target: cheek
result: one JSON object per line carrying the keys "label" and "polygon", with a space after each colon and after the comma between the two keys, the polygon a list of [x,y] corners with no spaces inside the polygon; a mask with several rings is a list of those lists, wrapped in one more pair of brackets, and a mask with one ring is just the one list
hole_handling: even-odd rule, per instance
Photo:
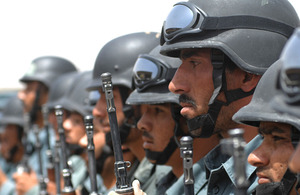
{"label": "cheek", "polygon": [[274,178],[273,178],[275,182],[279,182],[283,177],[288,167],[288,163],[290,158],[293,153],[294,150],[292,145],[290,144],[286,146],[283,146],[279,149],[273,152],[272,159],[272,164],[274,171]]}
{"label": "cheek", "polygon": [[[155,127],[155,132],[153,132],[155,139],[154,141],[155,143],[161,150],[165,148],[169,142],[170,140],[174,135],[174,130],[175,124],[172,120],[171,117],[167,122],[167,120],[162,123],[158,123],[156,129]],[[171,121],[173,122],[170,122]]]}
{"label": "cheek", "polygon": [[95,155],[97,159],[100,155],[104,145],[105,145],[105,139],[103,134],[101,133],[96,134],[93,138],[94,140],[95,150]]}

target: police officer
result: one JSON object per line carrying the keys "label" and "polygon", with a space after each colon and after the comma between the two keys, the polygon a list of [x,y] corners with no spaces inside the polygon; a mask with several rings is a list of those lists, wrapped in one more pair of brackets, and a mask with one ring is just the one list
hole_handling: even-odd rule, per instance
{"label": "police officer", "polygon": [[[279,74],[277,76],[276,85],[279,91],[274,97],[271,102],[272,108],[279,112],[286,113],[294,116],[300,119],[299,104],[299,92],[298,88],[299,84],[299,78],[298,78],[300,66],[299,59],[300,32],[300,28],[297,28],[292,36],[286,45],[282,53],[280,59],[281,64],[282,62],[282,67]],[[300,171],[300,147],[298,146],[296,151],[292,157],[289,164],[289,168],[293,171],[299,173]]]}
{"label": "police officer", "polygon": [[89,94],[86,90],[87,85],[89,84],[92,79],[92,71],[85,71],[77,74],[74,78],[73,82],[65,94],[57,101],[56,100],[56,105],[61,105],[64,111],[63,127],[65,132],[65,140],[69,147],[71,155],[69,158],[70,165],[72,170],[72,182],[74,189],[80,190],[84,187],[84,183],[88,178],[87,160],[87,156],[84,148],[82,148],[79,144],[80,139],[86,134],[85,131],[84,117],[91,114],[91,109],[88,109],[89,100],[88,102]]}
{"label": "police officer", "polygon": [[[79,73],[76,71],[74,71],[69,73],[63,74],[61,75],[57,78],[50,84],[50,88],[49,92],[48,99],[45,105],[47,107],[48,113],[48,120],[50,132],[54,133],[53,137],[55,137],[55,140],[59,140],[58,127],[56,118],[55,113],[55,106],[59,104],[59,100],[68,92],[75,81],[76,77]],[[53,194],[57,193],[56,189],[55,172],[55,164],[54,160],[55,152],[55,147],[51,146],[51,152],[52,160],[50,163],[48,160],[47,173],[48,178],[47,189],[48,193]]]}
{"label": "police officer", "polygon": [[15,184],[12,179],[12,175],[16,170],[17,165],[20,163],[24,154],[24,147],[22,143],[22,138],[24,129],[23,128],[24,123],[23,116],[23,107],[22,103],[18,97],[12,97],[8,102],[4,108],[2,116],[0,120],[0,125],[3,125],[2,140],[1,139],[0,170],[0,194],[4,194],[7,195],[15,193]]}
{"label": "police officer", "polygon": [[276,88],[276,79],[283,62],[279,60],[272,65],[264,74],[258,84],[251,101],[248,105],[242,108],[236,113],[234,114],[233,119],[238,122],[257,127],[259,133],[263,138],[263,142],[258,148],[251,152],[248,158],[248,162],[252,165],[257,167],[256,172],[259,186],[257,186],[255,194],[289,194],[297,179],[295,175],[288,170],[288,162],[300,137],[300,120],[293,116],[285,113],[281,113],[271,108],[270,103],[271,99],[280,92]]}
{"label": "police officer", "polygon": [[[132,105],[141,105],[142,115],[137,125],[139,130],[143,131],[143,138],[144,142],[143,146],[146,152],[146,160],[156,164],[155,169],[155,173],[149,178],[143,178],[144,174],[138,175],[146,170],[146,166],[135,173],[136,177],[141,183],[142,190],[148,194],[165,194],[165,192],[183,173],[183,166],[178,143],[181,136],[189,134],[186,125],[186,120],[180,114],[180,109],[178,95],[172,93],[168,90],[168,86],[181,61],[178,59],[164,56],[159,53],[161,46],[158,46],[148,54],[140,55],[136,62],[133,70],[134,74],[135,89],[130,95],[125,103]],[[194,141],[194,148],[201,148],[201,152],[196,153],[193,160],[197,161],[213,148],[217,141],[213,144],[213,139],[198,139]],[[163,165],[171,166],[172,170],[167,169]],[[165,172],[166,175],[161,176]]]}
{"label": "police officer", "polygon": [[[18,96],[22,101],[24,105],[24,112],[30,114],[31,125],[36,124],[39,129],[43,129],[43,116],[41,110],[41,106],[47,102],[50,84],[52,82],[61,75],[70,72],[76,71],[76,67],[70,61],[60,57],[52,56],[42,56],[33,60],[28,70],[25,74],[20,80],[21,82],[25,84],[25,88],[18,93]],[[30,156],[29,163],[32,167],[33,171],[29,174],[25,173],[19,174],[14,174],[14,178],[17,183],[17,188],[18,192],[23,193],[29,190],[33,187],[36,182],[36,178],[35,173],[40,172],[38,165],[38,156],[37,152],[33,152]],[[42,144],[42,152],[43,162],[47,162],[46,156],[45,152],[46,148],[44,143],[46,143],[46,134],[44,130],[40,130],[39,138]],[[32,131],[30,131],[28,137],[31,142],[35,143],[35,138]],[[46,172],[46,163],[42,163],[44,164],[43,171]]]}
{"label": "police officer", "polygon": [[[188,126],[192,135],[199,137],[208,137],[217,133],[224,137],[228,137],[227,130],[242,126],[245,130],[245,139],[248,143],[245,149],[248,155],[260,142],[260,137],[255,137],[256,133],[254,128],[236,123],[231,119],[234,113],[250,102],[254,90],[260,78],[269,66],[277,60],[283,47],[295,28],[299,23],[299,19],[292,5],[287,1],[272,1],[264,2],[257,0],[252,1],[242,0],[238,1],[204,0],[192,0],[176,4],[171,11],[164,23],[162,31],[162,46],[161,53],[173,57],[180,57],[182,62],[169,86],[170,91],[180,95],[179,99],[182,107],[181,114],[188,119]],[[218,145],[203,159],[205,166],[202,166],[201,174],[195,175],[195,194],[233,194],[235,185],[233,175],[233,164],[230,156],[222,154]],[[247,164],[247,175],[251,184],[248,194],[257,186],[255,168]]]}
{"label": "police officer", "polygon": [[[109,131],[110,131],[109,119],[107,113],[105,95],[101,88],[102,84],[100,77],[102,73],[110,72],[112,76],[112,81],[114,89],[114,100],[116,108],[116,113],[121,136],[121,141],[123,145],[124,160],[129,160],[132,164],[130,170],[128,173],[129,178],[131,178],[138,164],[143,158],[145,154],[141,146],[142,145],[141,132],[137,130],[136,123],[138,116],[137,110],[134,110],[132,106],[127,106],[125,102],[132,89],[132,68],[139,54],[150,52],[155,46],[159,44],[159,34],[152,32],[148,33],[140,32],[122,35],[114,39],[105,44],[101,49],[96,59],[93,71],[93,80],[87,89],[90,91],[98,91],[100,94],[100,98],[97,102],[93,110],[95,135],[96,137],[98,133],[106,133],[106,143],[111,144]],[[115,186],[116,179],[113,172],[113,177],[111,177],[111,171],[103,182],[108,190],[109,189]],[[112,166],[111,169],[103,169],[102,176],[105,172],[113,170]],[[113,165],[114,161],[113,157],[111,157],[105,161],[111,160],[111,164]]]}

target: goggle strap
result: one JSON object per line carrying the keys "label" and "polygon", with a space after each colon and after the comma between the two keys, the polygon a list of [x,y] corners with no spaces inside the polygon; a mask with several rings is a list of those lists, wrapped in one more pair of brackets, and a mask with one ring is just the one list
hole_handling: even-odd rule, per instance
{"label": "goggle strap", "polygon": [[241,28],[248,29],[256,29],[265,30],[278,33],[283,35],[288,38],[292,35],[294,29],[292,26],[276,21],[256,16],[230,16],[226,17],[207,17],[203,22],[200,28],[203,30],[224,30]]}
{"label": "goggle strap", "polygon": [[169,68],[166,73],[165,80],[170,81],[172,80],[177,70],[177,68]]}

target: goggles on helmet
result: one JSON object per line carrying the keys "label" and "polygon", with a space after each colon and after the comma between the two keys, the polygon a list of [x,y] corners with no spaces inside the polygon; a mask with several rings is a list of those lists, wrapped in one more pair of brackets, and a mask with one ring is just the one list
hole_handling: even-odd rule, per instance
{"label": "goggles on helmet", "polygon": [[137,91],[141,91],[147,88],[155,85],[167,83],[167,82],[171,81],[177,69],[178,68],[173,68],[169,65],[161,60],[154,58],[149,55],[145,54],[143,54],[138,57],[133,69],[133,73],[134,83],[137,90]]}
{"label": "goggles on helmet", "polygon": [[293,103],[300,102],[300,61],[298,65],[288,64],[284,64],[280,73],[280,85],[282,89],[290,98],[287,99],[289,99],[289,103]]}
{"label": "goggles on helmet", "polygon": [[89,105],[93,106],[96,105],[97,101],[100,99],[101,95],[99,92],[100,91],[95,90],[94,91],[90,91],[88,97]]}
{"label": "goggles on helmet", "polygon": [[257,29],[269,31],[278,33],[288,37],[294,32],[294,28],[286,24],[280,22],[265,18],[256,16],[244,15],[231,16],[217,17],[210,17],[202,10],[195,5],[189,2],[180,2],[175,4],[173,8],[167,17],[164,23],[162,31],[162,44],[166,41],[172,42],[174,40],[183,36],[182,35],[199,33],[203,31],[214,30],[226,30],[242,28],[243,29]]}

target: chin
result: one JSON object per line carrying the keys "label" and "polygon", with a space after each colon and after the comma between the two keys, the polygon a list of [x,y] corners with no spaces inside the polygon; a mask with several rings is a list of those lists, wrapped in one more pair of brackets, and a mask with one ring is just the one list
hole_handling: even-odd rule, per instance
{"label": "chin", "polygon": [[151,162],[152,164],[156,164],[156,160],[152,160],[148,159],[150,163]]}

